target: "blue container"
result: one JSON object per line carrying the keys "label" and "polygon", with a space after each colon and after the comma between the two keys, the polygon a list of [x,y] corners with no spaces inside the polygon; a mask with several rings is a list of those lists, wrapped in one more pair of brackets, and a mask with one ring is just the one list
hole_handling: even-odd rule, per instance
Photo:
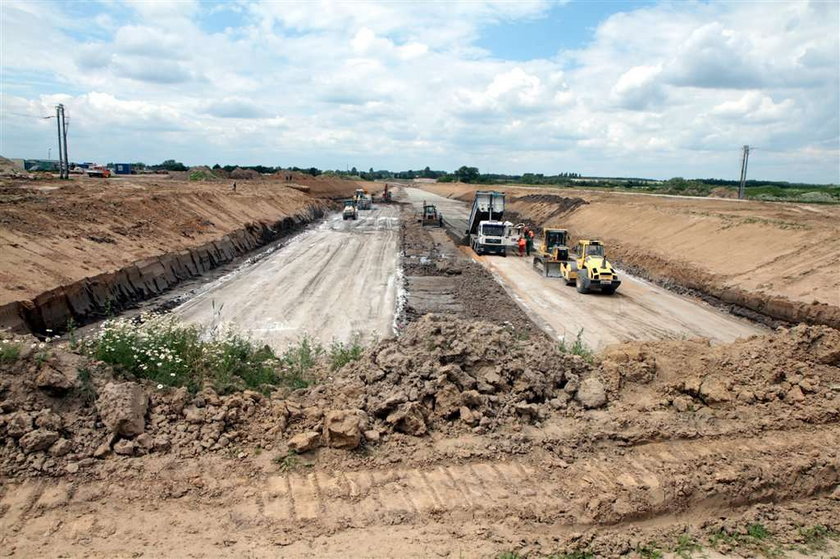
{"label": "blue container", "polygon": [[131,174],[132,170],[131,168],[131,164],[125,163],[116,163],[115,166],[115,174],[124,175]]}

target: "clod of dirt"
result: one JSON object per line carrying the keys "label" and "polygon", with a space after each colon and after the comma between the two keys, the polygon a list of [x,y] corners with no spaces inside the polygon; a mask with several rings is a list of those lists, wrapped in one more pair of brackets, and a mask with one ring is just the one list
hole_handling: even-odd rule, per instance
{"label": "clod of dirt", "polygon": [[327,412],[324,418],[323,428],[324,440],[326,445],[333,448],[346,449],[352,449],[358,447],[361,441],[362,428],[367,424],[367,414],[360,410],[342,410]]}
{"label": "clod of dirt", "polygon": [[20,438],[33,429],[33,418],[28,412],[18,412],[13,414],[12,414],[6,422],[6,432],[8,436],[16,439]]}
{"label": "clod of dirt", "polygon": [[19,439],[19,444],[24,453],[29,454],[34,452],[48,449],[51,445],[59,439],[59,435],[57,432],[44,429],[37,429],[28,433]]}
{"label": "clod of dirt", "polygon": [[287,443],[290,450],[300,453],[309,451],[317,448],[321,437],[317,431],[306,431],[293,436]]}
{"label": "clod of dirt", "polygon": [[604,384],[597,377],[591,376],[582,381],[575,397],[585,408],[590,409],[602,407],[607,403],[607,396]]}
{"label": "clod of dirt", "polygon": [[36,386],[51,395],[56,396],[60,396],[65,394],[74,387],[74,382],[69,379],[61,372],[50,366],[46,366],[37,376],[35,380]]}
{"label": "clod of dirt", "polygon": [[113,449],[114,453],[119,455],[132,456],[135,451],[135,442],[128,440],[121,440],[114,443]]}
{"label": "clod of dirt", "polygon": [[109,429],[114,434],[130,437],[143,433],[145,429],[145,417],[148,405],[148,397],[140,385],[131,382],[119,383],[108,383],[100,393],[96,405],[103,422]]}

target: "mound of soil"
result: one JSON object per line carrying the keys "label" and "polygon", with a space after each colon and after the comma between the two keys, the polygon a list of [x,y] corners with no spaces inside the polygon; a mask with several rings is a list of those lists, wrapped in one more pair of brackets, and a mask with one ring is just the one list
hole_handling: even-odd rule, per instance
{"label": "mound of soil", "polygon": [[671,342],[624,344],[604,354],[601,370],[614,399],[634,403],[645,409],[666,409],[672,406],[677,412],[695,411],[704,407],[720,409],[750,408],[752,413],[769,405],[782,404],[795,411],[807,407],[812,415],[824,412],[823,420],[840,416],[840,331],[825,327],[800,325],[790,329],[781,329],[769,336],[755,337],[728,345],[710,346],[706,340]]}
{"label": "mound of soil", "polygon": [[[840,332],[829,328],[803,326],[714,348],[698,340],[625,344],[609,351],[597,365],[558,351],[543,340],[520,340],[512,328],[445,315],[427,315],[410,324],[400,338],[384,340],[364,352],[360,359],[333,372],[323,363],[320,384],[298,391],[278,390],[268,396],[252,391],[221,395],[208,388],[197,393],[121,378],[111,368],[70,351],[65,345],[44,346],[33,338],[14,338],[23,350],[18,360],[0,362],[0,473],[7,476],[62,475],[93,467],[100,459],[160,454],[194,457],[207,453],[231,454],[252,447],[303,452],[322,447],[338,450],[382,445],[381,460],[399,459],[400,449],[418,444],[428,435],[452,438],[486,436],[496,447],[488,456],[501,452],[521,453],[540,448],[568,460],[598,444],[743,433],[761,433],[836,423],[840,417]],[[330,453],[325,460],[350,460]]]}
{"label": "mound of soil", "polygon": [[238,167],[230,172],[229,178],[233,179],[242,180],[252,180],[261,178],[261,174],[252,169],[243,169]]}
{"label": "mound of soil", "polygon": [[[401,338],[383,341],[357,361],[342,368],[335,381],[290,398],[304,407],[316,406],[355,410],[367,418],[367,427],[375,432],[374,438],[385,437],[394,431],[420,437],[431,431],[471,431],[481,434],[510,422],[534,423],[546,418],[555,410],[580,405],[571,401],[577,394],[587,407],[600,407],[606,403],[604,388],[592,374],[590,366],[579,357],[561,354],[553,347],[517,339],[514,329],[485,322],[463,320],[444,315],[426,315],[408,326]],[[294,427],[304,430],[317,430],[321,428],[316,415]],[[579,394],[582,382],[593,392],[602,394],[590,399],[587,394]]]}

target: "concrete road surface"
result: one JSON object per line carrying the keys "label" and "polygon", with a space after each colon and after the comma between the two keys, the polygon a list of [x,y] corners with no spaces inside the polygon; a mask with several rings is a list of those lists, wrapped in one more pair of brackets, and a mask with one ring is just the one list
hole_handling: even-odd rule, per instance
{"label": "concrete road surface", "polygon": [[204,325],[227,324],[281,351],[306,333],[326,344],[334,339],[345,341],[355,333],[383,337],[392,334],[397,296],[399,213],[398,206],[375,205],[372,210],[360,211],[358,221],[343,220],[340,214],[331,215],[326,221],[290,240],[287,245],[254,264],[246,265],[208,285],[196,296],[174,310],[186,321]]}
{"label": "concrete road surface", "polygon": [[[571,341],[582,329],[582,339],[588,346],[598,349],[622,341],[705,337],[718,344],[765,331],[762,327],[719,310],[699,300],[678,295],[665,289],[620,271],[621,285],[617,292],[610,296],[594,293],[583,295],[560,279],[544,277],[533,270],[531,258],[489,256],[476,256],[469,248],[463,248],[476,260],[489,269],[506,289],[541,327],[557,338]],[[445,198],[423,190],[408,187],[404,189],[411,203],[419,208],[424,200],[435,204],[443,214],[445,223],[459,234],[464,234],[470,207],[464,202]]]}

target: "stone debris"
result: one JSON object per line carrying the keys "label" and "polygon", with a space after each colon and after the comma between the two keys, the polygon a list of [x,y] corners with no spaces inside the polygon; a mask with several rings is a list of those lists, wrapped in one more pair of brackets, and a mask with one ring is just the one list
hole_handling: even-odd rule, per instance
{"label": "stone debris", "polygon": [[145,416],[148,405],[148,397],[142,387],[138,383],[126,382],[124,383],[108,383],[101,392],[97,400],[96,405],[103,422],[112,433],[128,437],[139,435],[145,431]]}

